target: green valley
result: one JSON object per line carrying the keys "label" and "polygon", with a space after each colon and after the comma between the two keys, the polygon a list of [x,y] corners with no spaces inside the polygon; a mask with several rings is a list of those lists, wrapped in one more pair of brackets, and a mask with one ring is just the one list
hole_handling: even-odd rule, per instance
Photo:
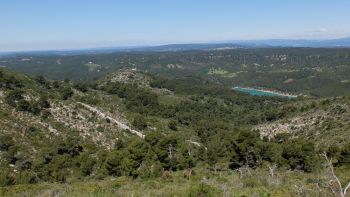
{"label": "green valley", "polygon": [[[329,185],[331,167],[335,169],[335,174],[345,186],[349,179],[349,139],[350,97],[319,98],[310,96],[291,99],[280,97],[252,96],[235,91],[213,80],[192,76],[175,79],[133,69],[121,69],[95,80],[77,81],[63,80],[50,80],[40,76],[27,76],[0,69],[0,139],[1,157],[0,196],[34,196],[39,195],[58,196],[77,196],[88,191],[87,196],[194,196],[206,195],[213,196],[235,194],[239,195],[288,196],[330,194],[329,187],[337,189],[337,185]],[[331,157],[333,162],[326,163]]]}

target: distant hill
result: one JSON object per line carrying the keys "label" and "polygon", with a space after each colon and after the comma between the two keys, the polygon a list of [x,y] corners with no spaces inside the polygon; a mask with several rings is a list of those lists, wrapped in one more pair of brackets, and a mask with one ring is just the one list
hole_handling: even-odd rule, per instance
{"label": "distant hill", "polygon": [[243,48],[245,47],[234,43],[195,43],[193,44],[173,44],[157,46],[139,48],[131,49],[131,51],[151,51],[155,52],[168,51],[181,51],[200,50],[219,50],[232,49]]}
{"label": "distant hill", "polygon": [[123,53],[128,52],[168,52],[181,51],[204,50],[222,50],[244,48],[260,48],[283,47],[302,47],[323,48],[350,47],[350,37],[346,38],[317,40],[297,39],[280,39],[258,40],[233,40],[221,42],[204,43],[176,44],[172,44],[152,46],[135,46],[113,47],[94,48],[84,49],[60,50],[52,50],[32,51],[4,52],[0,52],[0,57],[17,56],[42,56],[53,55],[70,56],[74,55],[95,54],[107,54],[119,52]]}
{"label": "distant hill", "polygon": [[95,48],[85,49],[63,50],[55,50],[29,51],[7,52],[0,52],[0,57],[31,56],[50,56],[55,55],[62,56],[85,55],[107,54],[114,53],[147,52],[169,52],[182,51],[205,50],[225,50],[230,49],[245,48],[244,46],[240,46],[236,44],[230,43],[198,43],[194,44],[174,44],[154,46],[145,46],[123,47],[115,47]]}
{"label": "distant hill", "polygon": [[183,44],[173,44],[157,46],[150,47],[136,48],[130,50],[132,51],[177,51],[200,50],[218,50],[242,48],[258,48],[281,47],[306,47],[321,48],[350,47],[350,37],[348,38],[334,39],[318,40],[296,39],[280,39],[258,40],[241,40],[227,41],[220,43],[205,43]]}
{"label": "distant hill", "polygon": [[350,38],[342,38],[340,39],[316,40],[298,39],[274,39],[266,40],[234,41],[230,41],[230,42],[234,43],[247,47],[247,46],[252,47],[306,47],[321,48],[326,47],[324,48],[345,47],[350,47]]}

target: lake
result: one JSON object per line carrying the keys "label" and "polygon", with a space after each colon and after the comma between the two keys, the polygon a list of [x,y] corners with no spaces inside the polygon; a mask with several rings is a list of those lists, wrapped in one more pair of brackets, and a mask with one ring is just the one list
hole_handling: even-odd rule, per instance
{"label": "lake", "polygon": [[244,92],[254,96],[275,96],[284,97],[293,98],[297,98],[297,96],[295,95],[286,94],[272,91],[266,90],[262,90],[251,88],[236,87],[232,88],[237,91]]}

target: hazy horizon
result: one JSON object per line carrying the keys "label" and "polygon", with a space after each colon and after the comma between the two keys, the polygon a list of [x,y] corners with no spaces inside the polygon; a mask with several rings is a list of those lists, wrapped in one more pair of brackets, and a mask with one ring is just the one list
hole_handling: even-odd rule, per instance
{"label": "hazy horizon", "polygon": [[104,1],[85,1],[81,0],[71,1],[65,0],[54,2],[49,2],[42,0],[32,0],[24,1],[15,0],[0,2],[0,24],[2,24],[2,31],[0,31],[0,52],[46,50],[63,50],[108,47],[145,46],[170,44],[220,42],[231,40],[297,39],[332,39],[350,37],[350,27],[345,25],[350,17],[348,10],[350,2],[339,0],[323,2],[312,0],[308,1],[296,0],[287,0],[282,3],[276,0],[262,1],[255,0],[247,1],[234,1],[222,0],[213,2],[208,0],[202,1],[197,0],[189,1],[180,0],[175,2],[167,2],[159,0],[152,0],[145,2],[133,0],[125,2],[108,0]]}

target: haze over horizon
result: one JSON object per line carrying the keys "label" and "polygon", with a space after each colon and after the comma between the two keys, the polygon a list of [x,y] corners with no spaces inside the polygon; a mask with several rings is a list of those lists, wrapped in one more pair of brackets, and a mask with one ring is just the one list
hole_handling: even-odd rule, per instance
{"label": "haze over horizon", "polygon": [[276,0],[262,1],[255,0],[245,1],[241,0],[237,1],[220,0],[220,1],[199,0],[187,1],[182,0],[169,2],[158,0],[152,0],[145,2],[133,0],[125,2],[108,0],[104,1],[87,1],[79,0],[73,1],[65,0],[54,2],[49,2],[42,0],[32,0],[24,1],[15,0],[0,2],[0,24],[2,24],[0,34],[0,51],[52,50],[59,49],[76,49],[102,47],[153,45],[185,43],[212,42],[230,40],[288,39],[330,39],[350,36],[350,27],[345,25],[350,17],[348,10],[350,2],[342,0],[326,1],[311,0],[306,2],[301,0],[287,0],[282,3]]}

